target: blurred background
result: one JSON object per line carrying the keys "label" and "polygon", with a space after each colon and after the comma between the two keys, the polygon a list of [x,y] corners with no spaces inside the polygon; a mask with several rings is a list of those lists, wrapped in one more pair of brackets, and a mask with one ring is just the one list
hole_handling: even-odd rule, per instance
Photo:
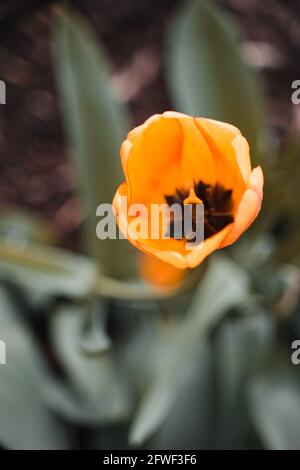
{"label": "blurred background", "polygon": [[[221,0],[77,0],[66,2],[1,0],[0,5],[0,79],[6,83],[6,104],[0,106],[0,339],[6,343],[7,365],[0,365],[0,447],[7,448],[115,449],[120,448],[183,449],[300,449],[300,368],[291,358],[300,334],[300,233],[298,184],[300,176],[300,104],[292,103],[292,82],[300,78],[300,4],[295,1]],[[187,275],[182,286],[169,294],[154,291],[139,278],[135,251],[126,241],[108,245],[95,238],[95,208],[102,202],[110,202],[121,179],[118,149],[128,130],[154,114],[171,109],[224,120],[239,126],[251,142],[253,164],[262,164],[266,180],[265,200],[262,215],[242,240],[223,254],[213,254],[207,263]]]}
{"label": "blurred background", "polygon": [[[7,85],[7,105],[1,107],[1,154],[0,195],[3,202],[29,208],[44,216],[60,230],[64,244],[73,248],[78,246],[78,235],[82,222],[82,216],[75,190],[77,183],[64,141],[59,101],[51,56],[51,45],[53,12],[51,8],[54,2],[33,2],[1,1],[1,30],[0,75]],[[133,125],[140,124],[151,115],[174,107],[169,94],[164,75],[164,45],[166,29],[176,11],[184,1],[117,0],[113,2],[102,0],[71,2],[84,16],[107,50],[113,67],[111,80],[120,93],[121,99],[131,108]],[[289,135],[298,131],[300,126],[299,107],[291,103],[291,83],[298,78],[299,31],[300,13],[297,1],[249,1],[229,0],[216,2],[237,21],[242,34],[241,43],[247,58],[257,71],[263,82],[266,106],[265,124],[272,127],[280,143]]]}

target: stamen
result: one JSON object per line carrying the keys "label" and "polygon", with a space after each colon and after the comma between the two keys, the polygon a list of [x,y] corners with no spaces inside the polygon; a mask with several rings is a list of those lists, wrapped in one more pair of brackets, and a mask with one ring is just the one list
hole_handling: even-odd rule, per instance
{"label": "stamen", "polygon": [[[228,189],[217,183],[215,185],[207,184],[202,181],[194,182],[194,187],[191,187],[188,191],[184,189],[176,189],[175,195],[165,195],[166,202],[171,206],[174,203],[178,203],[182,206],[189,204],[195,206],[198,204],[204,204],[204,239],[208,238],[212,236],[234,221],[233,210],[232,189]],[[170,221],[170,233],[174,233],[174,221]],[[193,211],[193,225],[196,225],[196,211]],[[184,224],[183,219],[181,224]]]}
{"label": "stamen", "polygon": [[189,196],[184,199],[183,203],[184,205],[193,204],[203,204],[203,201],[197,196],[193,187],[189,189]]}

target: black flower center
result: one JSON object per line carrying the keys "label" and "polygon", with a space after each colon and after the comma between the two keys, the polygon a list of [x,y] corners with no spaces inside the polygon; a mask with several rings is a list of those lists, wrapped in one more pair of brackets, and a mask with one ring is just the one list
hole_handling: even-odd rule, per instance
{"label": "black flower center", "polygon": [[[198,183],[194,183],[194,188],[195,195],[204,203],[204,239],[208,238],[220,231],[234,220],[233,213],[232,189],[227,189],[219,183],[212,185],[199,181]],[[165,199],[168,205],[179,204],[183,211],[185,199],[189,196],[189,191],[184,189],[176,189],[176,193],[173,195],[165,195]],[[174,239],[174,221],[171,220],[169,230],[170,236]],[[192,225],[193,230],[195,230],[196,222],[195,217],[196,211],[192,211],[193,220]],[[184,223],[183,217],[181,222],[183,227]],[[184,233],[184,230],[182,226],[182,233]]]}

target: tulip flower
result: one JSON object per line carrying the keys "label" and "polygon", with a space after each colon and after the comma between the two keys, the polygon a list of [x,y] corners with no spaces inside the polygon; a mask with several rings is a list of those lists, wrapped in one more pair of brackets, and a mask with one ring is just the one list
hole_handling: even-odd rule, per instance
{"label": "tulip flower", "polygon": [[[121,146],[121,160],[125,179],[116,192],[113,202],[113,206],[117,221],[122,232],[126,232],[127,239],[145,253],[152,255],[178,269],[192,268],[198,265],[210,254],[216,250],[234,243],[252,223],[260,211],[263,197],[263,173],[259,166],[252,170],[248,143],[237,128],[230,124],[204,118],[193,117],[175,112],[166,112],[160,115],[154,115],[144,123],[131,131]],[[203,240],[198,249],[190,249],[184,237],[180,238],[172,237],[174,218],[169,223],[170,238],[133,237],[129,225],[135,218],[122,208],[121,200],[126,197],[129,205],[133,204],[141,204],[148,208],[148,217],[151,218],[151,204],[177,204],[182,207],[189,203],[192,207],[203,206]]]}

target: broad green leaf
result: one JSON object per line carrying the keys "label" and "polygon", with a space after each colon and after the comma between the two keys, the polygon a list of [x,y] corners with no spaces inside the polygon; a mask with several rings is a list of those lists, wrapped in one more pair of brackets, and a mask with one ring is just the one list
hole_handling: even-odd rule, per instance
{"label": "broad green leaf", "polygon": [[[247,378],[257,367],[261,366],[271,341],[274,328],[274,324],[271,317],[259,312],[259,313],[227,322],[221,327],[216,338],[216,357],[221,357],[223,361],[218,361],[217,368],[221,396],[225,404],[224,411],[234,409],[238,395]],[[260,307],[256,306],[257,312]]]}
{"label": "broad green leaf", "polygon": [[8,281],[31,291],[33,296],[38,298],[46,295],[51,296],[51,295],[75,298],[80,298],[89,296],[94,290],[98,271],[94,263],[88,258],[80,255],[76,255],[61,249],[32,243],[3,240],[0,240],[0,279],[4,281]]}
{"label": "broad green leaf", "polygon": [[217,418],[214,423],[215,431],[215,445],[219,448],[245,448],[249,432],[249,421],[245,404],[245,394],[249,381],[257,370],[261,368],[269,356],[274,335],[275,325],[271,316],[260,311],[260,306],[253,304],[249,310],[245,310],[242,317],[227,320],[219,327],[214,339],[216,382],[215,407],[217,411]]}
{"label": "broad green leaf", "polygon": [[130,435],[130,441],[135,444],[139,444],[149,437],[162,423],[168,414],[176,398],[178,391],[184,384],[197,365],[199,355],[205,346],[205,340],[212,326],[225,315],[228,309],[243,300],[248,292],[247,279],[242,271],[235,266],[224,257],[215,256],[211,261],[208,271],[199,286],[186,317],[170,336],[160,352],[160,359],[149,388],[145,394],[132,424]]}
{"label": "broad green leaf", "polygon": [[80,343],[82,321],[85,311],[85,307],[71,306],[60,309],[53,318],[51,330],[51,336],[59,360],[64,368],[68,380],[67,384],[49,383],[46,390],[49,404],[59,413],[74,422],[95,424],[108,423],[128,418],[131,412],[132,402],[131,392],[125,371],[119,369],[112,351],[105,352],[101,355],[87,355],[83,353]]}
{"label": "broad green leaf", "polygon": [[178,389],[172,410],[168,415],[160,428],[146,446],[151,449],[205,449],[209,448],[211,437],[211,432],[215,417],[215,410],[214,395],[212,391],[214,388],[214,378],[213,355],[208,341],[203,348],[199,348],[198,356],[194,358],[194,366],[191,370],[186,382]]}
{"label": "broad green leaf", "polygon": [[299,405],[300,387],[300,383],[298,377],[287,369],[276,369],[259,376],[252,383],[249,393],[249,404],[254,424],[266,447],[271,450],[300,450],[300,409]]}
{"label": "broad green leaf", "polygon": [[0,445],[12,449],[64,449],[69,447],[65,427],[50,412],[46,406],[43,395],[43,384],[46,379],[46,372],[38,349],[30,332],[20,320],[18,311],[8,293],[1,286],[0,293],[0,339],[6,343],[6,365],[0,364]]}
{"label": "broad green leaf", "polygon": [[55,67],[58,84],[62,99],[64,116],[67,134],[76,162],[80,179],[81,193],[88,217],[87,226],[87,249],[89,253],[103,264],[107,274],[117,277],[126,276],[131,270],[133,250],[127,240],[99,240],[96,236],[96,225],[100,219],[96,217],[96,208],[103,203],[111,203],[115,192],[118,186],[124,179],[120,166],[119,147],[129,128],[129,120],[126,111],[113,93],[109,85],[109,64],[103,48],[82,19],[74,13],[67,12],[58,17],[55,32]]}
{"label": "broad green leaf", "polygon": [[230,21],[212,2],[205,0],[196,0],[185,3],[169,32],[167,54],[167,77],[173,97],[173,102],[179,110],[192,115],[207,117],[231,123],[237,126],[250,141],[253,155],[260,137],[262,118],[262,106],[260,93],[253,73],[243,60],[238,42],[238,35]]}

